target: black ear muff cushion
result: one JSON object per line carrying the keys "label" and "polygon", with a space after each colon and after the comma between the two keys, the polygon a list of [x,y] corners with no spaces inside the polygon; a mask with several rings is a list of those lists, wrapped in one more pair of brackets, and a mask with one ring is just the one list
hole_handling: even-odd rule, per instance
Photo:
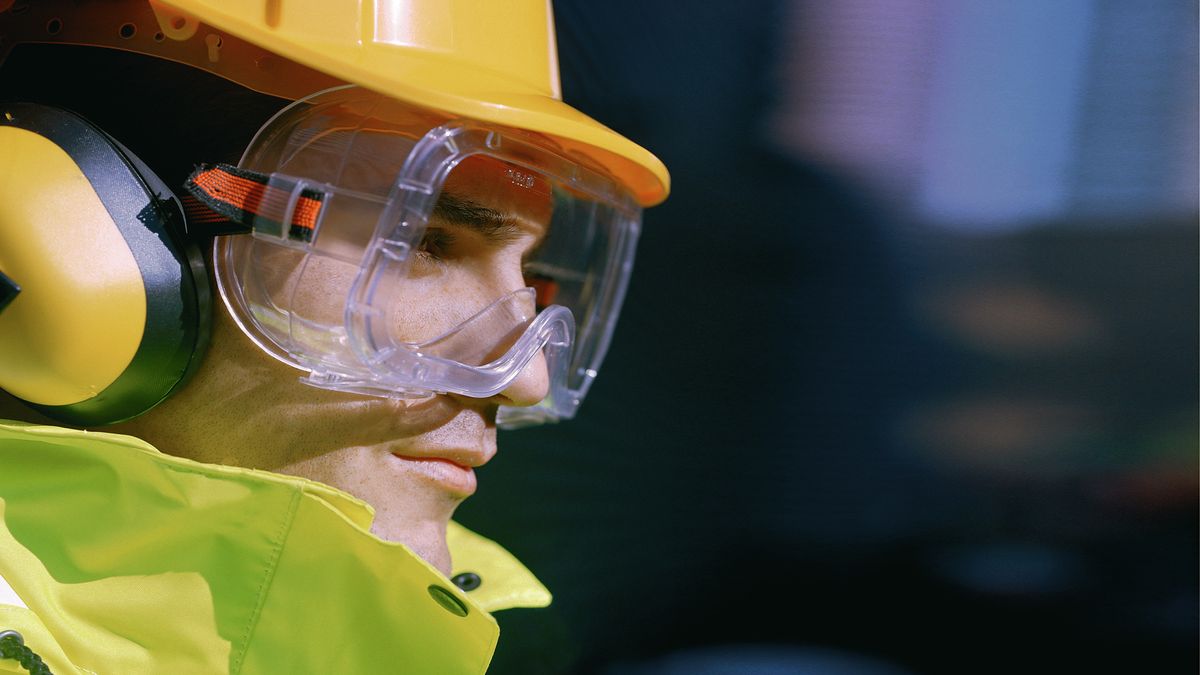
{"label": "black ear muff cushion", "polygon": [[[58,108],[30,103],[4,104],[0,124],[22,128],[48,139],[68,154],[89,182],[135,259],[146,294],[146,311],[141,340],[130,363],[116,379],[88,399],[65,405],[28,404],[49,417],[77,426],[95,426],[122,421],[149,410],[183,384],[198,366],[208,341],[211,318],[211,293],[202,255],[195,244],[186,240],[183,211],[179,199],[154,173],[122,145],[78,115]],[[86,270],[87,260],[75,261]]]}

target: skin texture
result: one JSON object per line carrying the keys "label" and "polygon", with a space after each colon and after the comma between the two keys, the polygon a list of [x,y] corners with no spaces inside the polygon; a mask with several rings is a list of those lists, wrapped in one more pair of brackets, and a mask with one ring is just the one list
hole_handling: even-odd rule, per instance
{"label": "skin texture", "polygon": [[[446,394],[409,402],[318,389],[297,382],[302,373],[272,358],[245,337],[222,303],[216,308],[209,351],[195,377],[177,394],[144,415],[105,430],[141,437],[164,452],[202,461],[262,469],[305,477],[337,487],[373,505],[377,515],[371,530],[382,539],[403,543],[448,576],[452,566],[446,542],[446,527],[457,506],[474,491],[474,481],[456,487],[436,479],[440,472],[462,471],[442,462],[410,462],[396,456],[453,457],[457,463],[482,464],[497,454],[495,415],[499,405],[534,405],[545,397],[549,386],[544,359],[538,355],[509,388],[486,400]],[[429,247],[413,260],[414,281],[441,291],[424,296],[423,314],[455,319],[487,298],[493,299],[524,286],[520,263],[543,236],[550,209],[548,200],[508,181],[492,162],[467,160],[447,180],[446,192],[502,213],[514,226],[509,236],[491,239],[442,219],[429,227],[447,230],[454,242]],[[305,286],[321,289],[323,276],[334,286],[346,271],[335,267],[306,271]],[[307,302],[335,302],[317,292]]]}

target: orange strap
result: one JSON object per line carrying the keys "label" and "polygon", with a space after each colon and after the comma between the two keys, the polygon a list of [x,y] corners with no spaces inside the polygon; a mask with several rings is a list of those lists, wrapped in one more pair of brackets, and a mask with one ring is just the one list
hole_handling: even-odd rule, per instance
{"label": "orange strap", "polygon": [[[269,176],[224,164],[198,166],[186,182],[185,187],[191,198],[184,198],[185,215],[190,228],[194,225],[213,234],[225,234],[262,229],[268,223],[282,231],[292,191],[269,184]],[[319,219],[325,194],[318,190],[305,188],[297,200],[286,228],[288,239],[311,243]]]}

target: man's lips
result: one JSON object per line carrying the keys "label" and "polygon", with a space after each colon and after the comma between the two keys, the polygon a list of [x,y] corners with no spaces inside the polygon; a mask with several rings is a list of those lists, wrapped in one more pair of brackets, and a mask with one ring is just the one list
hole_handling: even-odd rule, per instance
{"label": "man's lips", "polygon": [[470,470],[472,467],[450,459],[440,457],[428,456],[405,455],[397,453],[392,453],[395,457],[411,461],[432,462],[444,463],[464,470]]}
{"label": "man's lips", "polygon": [[464,469],[469,469],[482,466],[490,460],[494,453],[462,449],[446,449],[425,452],[409,450],[403,453],[397,452],[390,453],[399,458],[415,461],[436,461],[451,464]]}
{"label": "man's lips", "polygon": [[409,454],[391,453],[395,460],[405,466],[406,473],[414,472],[439,485],[445,490],[462,498],[468,497],[476,491],[477,481],[473,467],[484,464],[491,457],[469,452],[440,452],[436,455],[414,454],[410,450]]}

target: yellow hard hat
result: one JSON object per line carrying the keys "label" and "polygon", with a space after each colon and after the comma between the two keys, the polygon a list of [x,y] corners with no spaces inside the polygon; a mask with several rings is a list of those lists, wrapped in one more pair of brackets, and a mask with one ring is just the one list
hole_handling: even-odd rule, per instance
{"label": "yellow hard hat", "polygon": [[20,14],[6,18],[7,44],[0,46],[0,53],[21,42],[57,42],[107,46],[185,62],[265,93],[295,98],[341,82],[358,84],[395,98],[456,115],[542,134],[553,138],[567,153],[604,168],[626,186],[642,206],[651,206],[664,200],[670,188],[666,166],[648,151],[562,102],[552,13],[548,0],[441,0],[437,2],[386,0],[339,2],[328,0],[152,0],[128,4],[34,2],[15,7],[12,0],[0,0],[0,10]]}

